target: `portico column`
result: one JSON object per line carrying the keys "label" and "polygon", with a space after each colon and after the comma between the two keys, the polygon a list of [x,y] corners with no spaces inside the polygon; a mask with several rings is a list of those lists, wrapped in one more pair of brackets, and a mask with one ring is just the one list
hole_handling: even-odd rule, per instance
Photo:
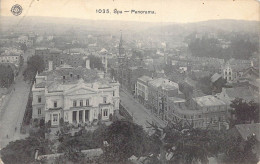
{"label": "portico column", "polygon": [[77,115],[76,120],[78,124],[79,122],[79,111],[77,111]]}
{"label": "portico column", "polygon": [[84,124],[85,122],[85,110],[83,110],[82,114],[82,118]]}

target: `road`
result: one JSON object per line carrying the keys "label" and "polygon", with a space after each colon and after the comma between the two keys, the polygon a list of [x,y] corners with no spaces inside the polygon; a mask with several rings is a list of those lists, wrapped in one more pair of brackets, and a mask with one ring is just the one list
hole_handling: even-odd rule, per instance
{"label": "road", "polygon": [[149,129],[149,125],[147,122],[147,121],[150,123],[154,122],[156,124],[161,127],[165,127],[165,123],[161,120],[152,114],[151,114],[149,110],[147,109],[135,99],[127,92],[122,90],[120,90],[120,97],[121,103],[132,116],[133,114],[134,120],[134,122],[138,124],[139,125],[143,126],[144,130],[148,131]]}
{"label": "road", "polygon": [[[21,68],[23,68],[20,72],[18,76],[16,77],[15,84],[12,86],[15,88],[11,93],[10,98],[5,108],[1,109],[0,126],[0,150],[8,144],[9,142],[24,138],[28,136],[28,134],[20,134],[20,127],[23,120],[23,118],[25,111],[29,93],[30,91],[30,85],[23,80],[23,70],[26,66],[26,64]],[[16,126],[17,130],[15,132],[15,128]],[[8,139],[7,137],[8,134]]]}

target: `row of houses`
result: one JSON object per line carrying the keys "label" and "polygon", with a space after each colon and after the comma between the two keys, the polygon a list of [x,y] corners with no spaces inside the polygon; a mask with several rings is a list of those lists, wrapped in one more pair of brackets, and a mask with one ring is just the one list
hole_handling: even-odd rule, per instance
{"label": "row of houses", "polygon": [[230,101],[227,101],[223,98],[217,96],[209,95],[198,97],[192,98],[188,104],[183,94],[179,89],[179,85],[174,82],[164,78],[157,78],[155,79],[147,76],[143,76],[137,79],[136,88],[136,96],[142,104],[143,103],[154,114],[158,117],[166,122],[182,121],[186,125],[190,124],[195,127],[205,128],[209,126],[213,126],[220,129],[220,126],[228,126],[227,121],[229,117]]}
{"label": "row of houses", "polygon": [[6,65],[10,65],[12,68],[14,72],[14,74],[17,74],[19,72],[20,68],[23,63],[23,53],[24,55],[23,51],[12,48],[8,48],[4,50],[5,51],[0,54],[0,64]]}

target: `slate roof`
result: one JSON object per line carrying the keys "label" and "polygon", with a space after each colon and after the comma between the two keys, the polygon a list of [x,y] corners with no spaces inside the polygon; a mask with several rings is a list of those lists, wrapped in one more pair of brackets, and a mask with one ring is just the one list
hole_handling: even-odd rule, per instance
{"label": "slate roof", "polygon": [[147,76],[143,75],[145,76],[143,76],[137,79],[144,82],[145,83],[149,82],[149,81],[153,80],[151,77]]}
{"label": "slate roof", "polygon": [[250,136],[254,134],[256,135],[256,139],[260,142],[260,123],[255,123],[251,124],[245,124],[235,125],[235,127],[238,131],[244,140],[246,140],[248,136]]}
{"label": "slate roof", "polygon": [[193,98],[193,99],[198,105],[202,107],[205,106],[215,106],[228,105],[225,102],[218,98],[212,95],[209,95],[200,97]]}
{"label": "slate roof", "polygon": [[164,78],[160,78],[153,80],[149,81],[149,85],[155,88],[162,87],[163,89],[170,90],[178,89],[178,84],[174,82]]}
{"label": "slate roof", "polygon": [[[72,81],[78,80],[77,75],[78,75],[86,82],[92,82],[99,78],[97,74],[97,71],[95,70],[88,69],[83,67],[79,67],[73,68],[75,67],[71,67],[67,66],[69,67],[62,67],[58,68],[55,70],[49,71],[45,71],[39,74],[38,76],[47,76],[47,80],[50,81],[59,80],[63,81],[63,76],[66,76],[67,80],[66,78],[64,81],[65,83],[70,82],[74,82]],[[70,76],[71,73],[74,76],[71,78],[67,78],[68,77]]]}
{"label": "slate roof", "polygon": [[254,96],[252,92],[250,90],[248,86],[237,86],[239,87],[230,88],[226,88],[226,94],[231,98],[242,98],[247,101],[249,101],[254,100]]}
{"label": "slate roof", "polygon": [[218,79],[222,77],[221,74],[215,73],[211,78],[211,82],[213,83],[218,80]]}

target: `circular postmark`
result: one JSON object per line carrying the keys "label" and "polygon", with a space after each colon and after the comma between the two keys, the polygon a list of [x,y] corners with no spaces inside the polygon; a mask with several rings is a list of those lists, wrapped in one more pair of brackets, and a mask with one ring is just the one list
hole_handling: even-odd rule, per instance
{"label": "circular postmark", "polygon": [[23,9],[22,9],[21,5],[17,4],[16,4],[12,6],[11,11],[13,15],[18,16],[21,14]]}

